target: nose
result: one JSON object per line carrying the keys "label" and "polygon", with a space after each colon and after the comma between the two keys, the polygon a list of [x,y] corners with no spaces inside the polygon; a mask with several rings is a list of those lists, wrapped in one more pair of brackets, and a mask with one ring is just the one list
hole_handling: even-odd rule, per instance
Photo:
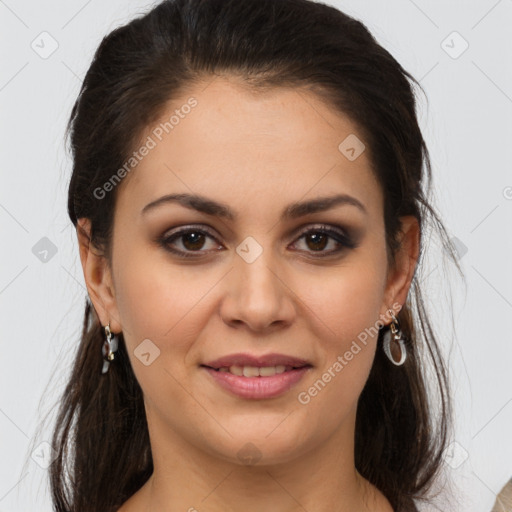
{"label": "nose", "polygon": [[234,268],[229,272],[224,281],[225,290],[221,307],[221,315],[225,323],[232,327],[239,327],[244,326],[251,331],[258,332],[279,329],[292,324],[296,312],[294,294],[292,289],[286,283],[287,279],[282,266],[277,264],[270,251],[264,250],[255,261],[249,262],[236,254],[234,261]]}

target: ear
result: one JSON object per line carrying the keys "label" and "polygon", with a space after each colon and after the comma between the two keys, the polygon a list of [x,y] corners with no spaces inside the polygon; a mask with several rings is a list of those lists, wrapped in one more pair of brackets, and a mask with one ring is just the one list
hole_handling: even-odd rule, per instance
{"label": "ear", "polygon": [[98,249],[94,247],[90,240],[90,220],[86,218],[79,218],[77,224],[77,233],[81,263],[88,292],[93,305],[102,325],[106,326],[109,322],[112,333],[118,333],[122,331],[122,327],[119,318],[120,318],[115,297],[115,292],[110,267],[106,258]]}
{"label": "ear", "polygon": [[401,224],[401,228],[399,234],[399,248],[395,256],[395,265],[389,269],[388,274],[387,281],[381,313],[385,314],[387,310],[392,309],[396,312],[405,304],[412,281],[419,256],[420,244],[420,230],[418,220],[413,216],[405,216],[400,218]]}

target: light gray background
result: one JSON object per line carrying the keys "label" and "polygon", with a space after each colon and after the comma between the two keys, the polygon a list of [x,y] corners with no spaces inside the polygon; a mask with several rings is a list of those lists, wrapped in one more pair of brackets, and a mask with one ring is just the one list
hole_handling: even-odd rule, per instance
{"label": "light gray background", "polygon": [[[435,1],[418,0],[368,1],[328,1],[364,22],[384,47],[423,84],[429,104],[420,96],[420,120],[432,157],[437,206],[451,234],[459,239],[460,260],[466,274],[467,289],[455,278],[448,282],[438,254],[426,258],[425,282],[435,325],[439,328],[450,365],[456,408],[455,450],[447,456],[445,467],[457,500],[443,509],[470,512],[490,511],[497,492],[512,475],[512,351],[510,325],[512,314],[512,143],[511,0]],[[42,443],[49,439],[48,430],[36,431],[42,417],[62,391],[82,321],[85,291],[74,231],[66,213],[66,190],[70,174],[70,161],[64,146],[65,123],[95,49],[104,35],[152,3],[138,0],[0,1],[1,66],[0,70],[1,146],[0,218],[2,235],[0,278],[1,344],[0,373],[0,512],[51,511],[43,466],[51,451]],[[57,251],[45,263],[33,248],[44,236],[51,240]],[[452,333],[450,307],[456,327]],[[48,57],[53,44],[59,47]],[[469,46],[460,56],[466,41]]]}

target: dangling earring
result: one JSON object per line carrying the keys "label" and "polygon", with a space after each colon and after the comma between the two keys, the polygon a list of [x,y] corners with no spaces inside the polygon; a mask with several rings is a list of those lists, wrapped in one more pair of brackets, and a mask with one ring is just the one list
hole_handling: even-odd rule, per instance
{"label": "dangling earring", "polygon": [[[389,310],[392,320],[388,330],[384,333],[383,338],[383,348],[385,353],[388,358],[394,365],[399,366],[403,364],[406,360],[407,354],[400,327],[400,325],[392,310]],[[393,342],[397,344],[400,350],[400,358],[397,362],[394,358],[391,351],[391,335],[393,335]]]}
{"label": "dangling earring", "polygon": [[114,352],[117,352],[118,344],[117,337],[111,332],[110,327],[110,323],[104,327],[106,338],[103,344],[102,348],[102,352],[104,360],[103,363],[102,374],[104,374],[108,371],[110,363],[114,358]]}

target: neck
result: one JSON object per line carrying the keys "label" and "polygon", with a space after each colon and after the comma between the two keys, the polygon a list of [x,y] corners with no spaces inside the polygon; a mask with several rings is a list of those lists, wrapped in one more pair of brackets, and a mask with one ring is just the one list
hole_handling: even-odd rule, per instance
{"label": "neck", "polygon": [[346,420],[344,426],[326,442],[292,458],[276,463],[264,463],[263,459],[253,466],[222,459],[183,442],[182,438],[154,421],[149,423],[150,437],[152,446],[154,473],[138,493],[137,508],[153,512],[170,512],[176,510],[195,512],[206,510],[210,512],[225,512],[230,509],[248,512],[258,512],[262,510],[273,510],[281,512],[302,512],[313,509],[318,512],[391,511],[386,499],[355,470],[353,437],[355,422],[355,411]]}

